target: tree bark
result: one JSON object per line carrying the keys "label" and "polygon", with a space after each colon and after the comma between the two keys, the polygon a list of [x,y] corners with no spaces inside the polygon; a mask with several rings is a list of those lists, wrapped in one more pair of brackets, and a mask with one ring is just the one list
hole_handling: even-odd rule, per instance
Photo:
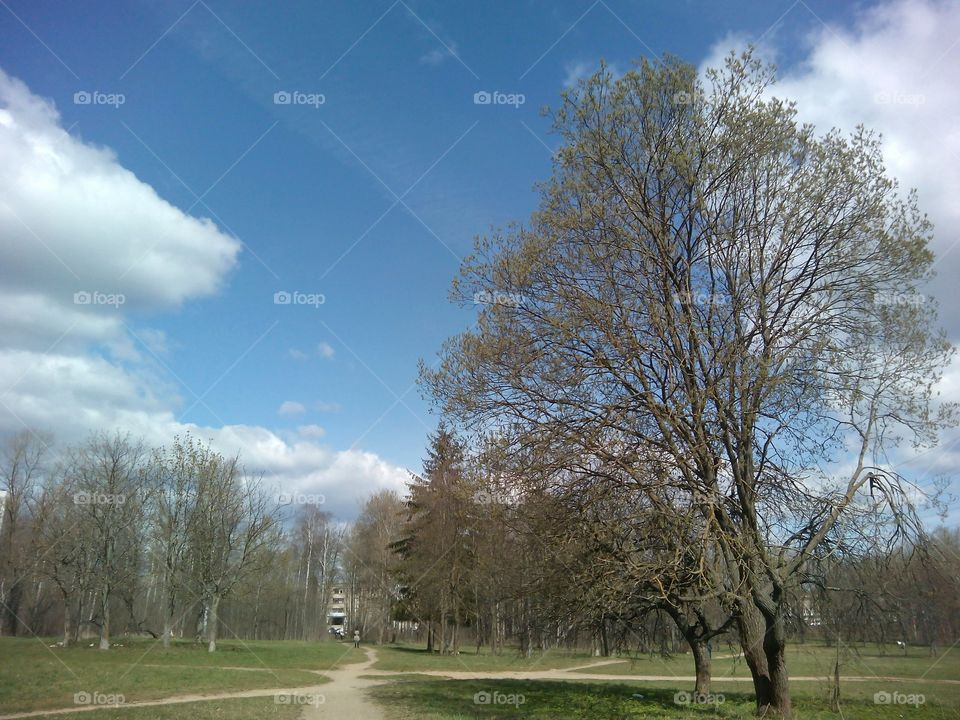
{"label": "tree bark", "polygon": [[210,600],[207,624],[208,652],[212,653],[216,651],[216,647],[218,627],[218,611],[220,600],[219,596],[215,596]]}
{"label": "tree bark", "polygon": [[695,664],[696,679],[695,689],[695,693],[704,695],[709,694],[711,681],[711,659],[707,647],[707,643],[700,638],[692,637],[688,637],[687,640],[691,648]]}

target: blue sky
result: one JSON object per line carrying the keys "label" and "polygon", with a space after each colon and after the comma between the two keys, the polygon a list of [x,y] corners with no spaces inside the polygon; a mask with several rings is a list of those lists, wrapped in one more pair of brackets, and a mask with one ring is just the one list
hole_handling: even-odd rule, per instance
{"label": "blue sky", "polygon": [[[75,347],[58,338],[78,331],[52,324],[48,333],[14,332],[25,337],[15,351],[82,358],[84,371],[117,373],[125,389],[109,402],[92,389],[71,412],[43,414],[42,377],[27,376],[39,362],[28,358],[0,407],[5,430],[26,422],[69,439],[91,423],[110,423],[135,414],[142,426],[195,427],[215,437],[224,427],[256,429],[255,458],[276,453],[274,472],[300,487],[356,486],[363,489],[397,482],[397,468],[419,469],[427,434],[436,424],[414,384],[420,357],[431,363],[443,339],[471,323],[474,309],[454,307],[447,300],[448,285],[477,233],[527,217],[537,202],[532,184],[548,176],[554,139],[539,108],[556,104],[561,89],[605,60],[621,71],[636,57],[673,53],[698,64],[747,39],[762,44],[814,110],[839,123],[860,120],[825,90],[855,92],[857,81],[831,73],[831,43],[838,37],[853,51],[870,52],[915,10],[950,15],[940,4],[896,3],[875,6],[830,2],[516,2],[464,3],[405,1],[361,3],[177,1],[151,2],[67,2],[4,0],[0,3],[0,69],[60,113],[52,123],[68,133],[70,146],[109,148],[115,160],[160,199],[116,201],[134,217],[127,233],[87,248],[76,267],[14,207],[7,218],[25,244],[2,258],[20,275],[5,279],[22,292],[115,291],[131,298],[122,308],[88,308],[106,327],[77,335]],[[214,224],[166,254],[165,205]],[[139,269],[112,282],[92,266],[129,250]],[[474,104],[479,91],[523,94],[522,106]],[[317,306],[274,304],[279,291],[323,295]],[[366,461],[328,472],[348,452],[363,453]],[[306,104],[274,102],[276,93],[295,93]],[[134,216],[141,203],[157,203],[156,215]],[[339,510],[349,513],[349,493],[339,495]],[[945,41],[945,70],[957,63]],[[111,204],[92,196],[107,219]],[[884,123],[883,107],[864,118]],[[932,32],[918,11],[918,33]],[[138,240],[138,227],[157,236]],[[75,269],[89,260],[90,275]]]}

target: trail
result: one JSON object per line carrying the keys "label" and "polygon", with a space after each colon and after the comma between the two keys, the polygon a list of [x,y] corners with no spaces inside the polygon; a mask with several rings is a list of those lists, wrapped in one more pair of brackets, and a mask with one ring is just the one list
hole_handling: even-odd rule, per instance
{"label": "trail", "polygon": [[375,650],[364,648],[367,660],[358,664],[352,664],[340,669],[322,672],[332,681],[323,685],[321,691],[324,702],[314,705],[306,706],[300,720],[319,720],[327,718],[340,718],[340,720],[386,720],[379,707],[367,698],[365,689],[386,682],[387,679],[373,679],[368,676],[376,671],[370,670],[377,660],[377,654]]}
{"label": "trail", "polygon": [[[580,670],[624,662],[619,660],[603,660],[576,667],[535,671],[483,671],[427,670],[389,671],[372,669],[378,658],[375,649],[363,648],[367,660],[333,670],[309,669],[330,679],[328,683],[290,688],[265,688],[207,694],[181,694],[159,699],[127,702],[118,707],[125,708],[147,707],[229,699],[285,696],[288,703],[304,706],[299,720],[323,720],[329,718],[344,720],[387,720],[379,706],[366,698],[365,689],[390,681],[395,676],[422,676],[456,680],[487,679],[491,680],[604,681],[676,682],[693,683],[695,676],[661,675],[642,675],[586,673]],[[0,720],[14,720],[108,709],[113,706],[95,705],[75,705],[70,707],[30,711],[0,715]],[[910,678],[886,676],[841,676],[841,682],[869,682],[873,681],[915,683],[938,685],[960,685],[960,680]],[[796,676],[790,678],[791,682],[830,682],[832,678],[821,676]],[[713,682],[753,683],[750,677],[714,677]],[[220,666],[239,671],[258,670],[254,668]]]}

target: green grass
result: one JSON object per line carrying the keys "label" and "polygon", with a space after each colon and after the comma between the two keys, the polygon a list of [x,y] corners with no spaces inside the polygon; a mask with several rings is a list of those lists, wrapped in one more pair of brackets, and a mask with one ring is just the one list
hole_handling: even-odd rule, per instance
{"label": "green grass", "polygon": [[[927,648],[909,648],[906,657],[900,650],[883,649],[875,645],[846,647],[841,656],[841,675],[873,677],[880,676],[960,680],[960,648],[941,649],[938,657],[931,657]],[[691,675],[695,671],[690,655],[678,655],[667,658],[645,655],[620,662],[580,671],[585,673],[655,675]],[[812,676],[825,677],[832,674],[837,650],[820,644],[801,644],[793,643],[788,646],[788,666],[791,676]],[[713,677],[717,678],[728,677],[749,677],[749,672],[742,659],[716,658],[712,664]],[[726,647],[714,649],[715,656],[730,654]]]}
{"label": "green grass", "polygon": [[264,718],[271,720],[297,720],[303,709],[295,706],[276,704],[272,698],[244,698],[215,701],[178,704],[166,706],[151,707],[106,709],[79,713],[69,713],[56,716],[68,720],[182,720],[186,718],[193,720],[260,720]]}
{"label": "green grass", "polygon": [[[394,720],[467,720],[501,718],[561,718],[570,720],[627,719],[689,720],[713,718],[742,719],[755,718],[755,706],[749,690],[742,685],[731,690],[720,684],[713,691],[725,694],[723,703],[706,706],[677,705],[674,701],[676,688],[660,684],[535,681],[508,680],[496,681],[483,680],[457,681],[432,679],[392,683],[375,687],[369,692]],[[954,720],[960,716],[955,695],[952,704],[928,696],[925,704],[918,707],[876,705],[863,689],[843,695],[842,716],[829,710],[826,693],[811,689],[797,690],[792,693],[796,720],[901,720],[906,717],[921,720]],[[522,704],[475,704],[475,694],[484,692],[524,698]]]}
{"label": "green grass", "polygon": [[[122,694],[127,702],[154,699],[189,693],[212,693],[271,687],[303,687],[324,682],[325,678],[310,670],[323,671],[341,662],[351,662],[361,659],[353,649],[337,643],[223,641],[216,653],[208,653],[205,647],[191,642],[178,642],[166,650],[157,642],[143,639],[121,640],[122,645],[103,651],[83,645],[69,648],[50,648],[51,641],[41,642],[35,638],[0,638],[0,712],[11,712],[71,706],[76,692]],[[215,666],[249,668],[245,671],[227,669]]]}
{"label": "green grass", "polygon": [[524,657],[515,649],[507,649],[500,655],[493,655],[485,648],[478,654],[475,647],[462,648],[460,654],[455,656],[428,653],[422,645],[411,645],[396,644],[377,647],[378,660],[373,669],[401,672],[414,672],[428,670],[488,671],[507,670],[514,671],[560,669],[586,664],[599,659],[582,652],[553,651],[528,658]]}

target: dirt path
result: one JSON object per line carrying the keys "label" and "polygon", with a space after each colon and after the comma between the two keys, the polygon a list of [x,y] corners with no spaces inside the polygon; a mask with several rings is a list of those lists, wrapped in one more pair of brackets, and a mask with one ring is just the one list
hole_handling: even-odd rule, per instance
{"label": "dirt path", "polygon": [[[643,675],[609,674],[574,672],[575,668],[535,671],[472,671],[438,670],[384,671],[373,670],[367,673],[368,676],[418,675],[459,680],[488,679],[531,680],[557,680],[561,681],[582,680],[615,681],[678,682],[695,682],[695,676],[679,675]],[[841,681],[860,682],[878,681],[891,682],[912,682],[947,685],[960,685],[960,680],[940,679],[927,679],[881,676],[841,676]],[[790,676],[790,682],[831,682],[832,678],[824,676]],[[723,682],[752,683],[752,678],[748,676],[735,677],[714,675],[712,681]]]}
{"label": "dirt path", "polygon": [[[611,681],[676,682],[690,683],[695,681],[695,676],[655,675],[620,675],[577,672],[581,670],[623,662],[618,660],[605,660],[571,668],[534,671],[477,671],[435,670],[387,671],[372,669],[378,658],[375,649],[363,648],[367,660],[334,670],[309,670],[330,678],[330,682],[318,685],[289,688],[266,688],[209,694],[187,694],[158,699],[125,703],[121,707],[146,707],[228,699],[286,696],[286,703],[304,706],[300,720],[322,720],[330,718],[341,720],[386,720],[379,707],[366,697],[365,689],[390,681],[391,677],[416,675],[457,680],[477,679],[542,680],[566,681],[577,680]],[[106,709],[101,705],[81,705],[0,715],[0,720],[14,720]],[[948,685],[960,685],[960,680],[906,678],[882,676],[842,676],[841,681],[856,682],[882,681],[887,682],[906,682]],[[828,682],[830,678],[818,676],[796,676],[789,679],[798,682]],[[714,682],[751,683],[751,677],[715,677]],[[249,671],[257,668],[229,667],[234,670]]]}
{"label": "dirt path", "polygon": [[377,660],[376,650],[364,648],[367,660],[361,663],[348,665],[340,669],[322,672],[332,680],[320,688],[322,702],[306,706],[300,720],[320,720],[328,718],[338,718],[342,720],[386,720],[378,706],[366,697],[365,689],[386,682],[389,678],[377,679],[368,676],[377,673],[371,668]]}

